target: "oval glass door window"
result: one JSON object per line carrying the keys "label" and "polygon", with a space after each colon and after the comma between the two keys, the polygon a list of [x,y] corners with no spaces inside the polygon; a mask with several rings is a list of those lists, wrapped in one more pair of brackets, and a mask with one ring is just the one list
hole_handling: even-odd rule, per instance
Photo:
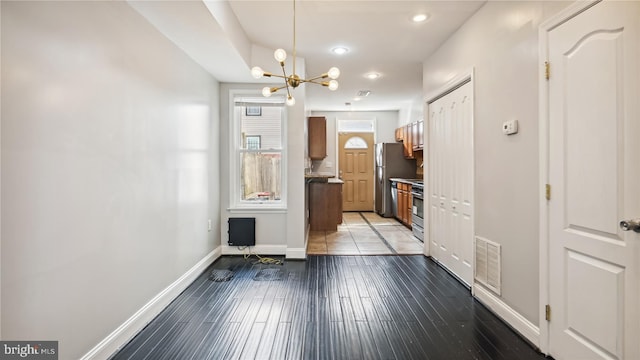
{"label": "oval glass door window", "polygon": [[364,149],[368,148],[368,146],[366,142],[363,138],[355,136],[347,140],[344,147],[346,149]]}

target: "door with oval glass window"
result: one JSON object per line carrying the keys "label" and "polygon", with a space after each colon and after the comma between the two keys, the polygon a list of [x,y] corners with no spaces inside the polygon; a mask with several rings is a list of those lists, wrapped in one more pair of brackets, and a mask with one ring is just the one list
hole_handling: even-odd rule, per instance
{"label": "door with oval glass window", "polygon": [[374,204],[373,197],[373,181],[374,177],[373,154],[374,133],[339,133],[338,137],[339,153],[339,176],[344,181],[343,188],[343,211],[373,211]]}

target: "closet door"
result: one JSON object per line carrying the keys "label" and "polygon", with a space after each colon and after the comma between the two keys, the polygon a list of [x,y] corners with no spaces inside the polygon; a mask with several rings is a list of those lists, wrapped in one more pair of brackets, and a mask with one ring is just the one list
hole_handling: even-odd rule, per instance
{"label": "closet door", "polygon": [[429,194],[431,255],[468,285],[472,285],[473,273],[473,126],[472,84],[468,82],[428,105],[429,122],[429,166],[430,190]]}

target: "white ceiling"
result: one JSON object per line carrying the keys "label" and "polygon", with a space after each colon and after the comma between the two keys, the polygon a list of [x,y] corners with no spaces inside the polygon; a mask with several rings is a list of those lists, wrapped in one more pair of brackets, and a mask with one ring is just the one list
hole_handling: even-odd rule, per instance
{"label": "white ceiling", "polygon": [[[363,0],[349,1],[297,0],[296,5],[296,55],[305,59],[307,77],[318,76],[334,65],[341,70],[339,90],[331,91],[321,86],[306,83],[306,107],[310,110],[406,110],[422,102],[422,63],[477,10],[483,5],[485,1],[379,1]],[[293,1],[279,1],[267,0],[253,1],[234,0],[228,1],[128,2],[162,32],[222,82],[257,82],[249,76],[249,69],[255,65],[274,72],[278,69],[277,63],[272,57],[264,63],[250,63],[258,57],[251,55],[251,49],[264,48],[270,51],[283,47],[288,53],[287,64],[291,61],[293,42]],[[423,23],[413,23],[410,18],[417,13],[427,13],[431,17]],[[336,46],[344,46],[350,49],[349,53],[339,56],[329,51]],[[371,95],[359,101],[353,100],[359,90],[371,90]],[[378,80],[369,80],[363,76],[370,70],[382,74]]]}

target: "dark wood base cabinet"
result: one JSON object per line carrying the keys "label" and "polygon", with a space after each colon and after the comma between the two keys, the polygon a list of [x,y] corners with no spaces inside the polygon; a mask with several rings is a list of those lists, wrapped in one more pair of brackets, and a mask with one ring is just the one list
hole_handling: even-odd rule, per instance
{"label": "dark wood base cabinet", "polygon": [[309,185],[309,216],[310,230],[315,230],[336,231],[338,224],[342,223],[342,183],[332,182],[311,182]]}

